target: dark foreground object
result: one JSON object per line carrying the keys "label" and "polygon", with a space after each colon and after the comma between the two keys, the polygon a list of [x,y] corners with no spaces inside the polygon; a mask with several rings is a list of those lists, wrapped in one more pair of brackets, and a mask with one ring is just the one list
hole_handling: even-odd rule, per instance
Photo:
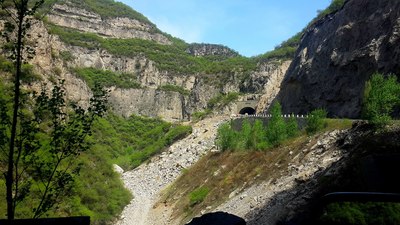
{"label": "dark foreground object", "polygon": [[214,213],[209,213],[202,215],[204,216],[194,218],[192,221],[187,224],[188,225],[246,225],[246,223],[244,219],[234,215],[224,212],[216,212]]}
{"label": "dark foreground object", "polygon": [[74,217],[58,218],[54,218],[34,219],[27,219],[7,220],[0,220],[0,225],[90,225],[90,217],[88,216],[84,216],[80,217]]}

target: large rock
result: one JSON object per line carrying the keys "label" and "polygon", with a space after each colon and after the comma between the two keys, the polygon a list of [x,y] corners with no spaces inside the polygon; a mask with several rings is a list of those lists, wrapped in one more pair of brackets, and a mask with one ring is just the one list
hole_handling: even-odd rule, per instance
{"label": "large rock", "polygon": [[360,116],[363,92],[365,81],[375,72],[400,74],[400,0],[348,0],[342,9],[332,14],[326,16],[309,27],[303,37],[293,62],[283,82],[278,98],[281,102],[284,113],[304,114],[316,108],[326,108],[331,116],[356,118]]}

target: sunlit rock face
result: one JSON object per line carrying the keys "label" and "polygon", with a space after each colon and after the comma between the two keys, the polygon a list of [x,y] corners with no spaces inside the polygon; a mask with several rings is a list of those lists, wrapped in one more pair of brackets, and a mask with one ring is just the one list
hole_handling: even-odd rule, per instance
{"label": "sunlit rock face", "polygon": [[341,10],[327,16],[311,25],[305,33],[292,64],[282,84],[280,93],[278,98],[281,102],[285,113],[295,113],[304,114],[316,108],[326,108],[331,117],[342,117],[359,118],[361,110],[363,91],[365,82],[374,72],[393,73],[400,77],[400,0],[348,0]]}
{"label": "sunlit rock face", "polygon": [[49,21],[50,22],[60,26],[71,28],[86,32],[95,33],[104,37],[119,38],[139,38],[141,39],[155,41],[161,44],[171,44],[168,38],[161,34],[155,31],[154,25],[141,22],[137,20],[124,17],[110,18],[103,18],[97,14],[80,8],[75,4],[68,2],[64,4],[55,4],[47,16]]}

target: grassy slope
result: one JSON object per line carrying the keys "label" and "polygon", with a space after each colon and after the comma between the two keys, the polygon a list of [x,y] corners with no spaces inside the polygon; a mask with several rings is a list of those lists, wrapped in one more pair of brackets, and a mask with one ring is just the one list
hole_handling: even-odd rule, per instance
{"label": "grassy slope", "polygon": [[[87,139],[91,144],[91,148],[76,159],[75,166],[79,165],[82,166],[80,175],[75,178],[76,182],[72,192],[68,199],[64,199],[59,207],[52,209],[47,216],[71,216],[86,215],[91,216],[92,224],[103,224],[111,221],[121,212],[124,206],[128,204],[132,196],[124,187],[119,177],[112,169],[112,164],[116,163],[126,169],[131,169],[139,165],[153,155],[158,153],[175,141],[187,135],[191,132],[191,127],[168,123],[158,119],[145,118],[136,116],[125,119],[115,115],[110,114],[103,118],[99,119],[93,126],[93,135]],[[7,63],[4,59],[0,59],[0,99],[10,103],[11,86],[7,79],[9,75],[4,70],[8,70]],[[32,205],[26,202],[17,207],[17,217],[22,218],[30,217]],[[0,180],[0,198],[5,199],[5,183],[2,177]],[[3,218],[6,213],[5,201],[0,201],[0,218]],[[1,159],[0,168],[4,172],[5,165]],[[5,157],[2,152],[0,154],[1,158]]]}
{"label": "grassy slope", "polygon": [[[109,222],[122,211],[123,207],[128,204],[132,196],[124,187],[118,175],[112,170],[112,163],[118,163],[126,169],[130,169],[140,164],[152,155],[160,151],[175,140],[184,136],[191,130],[189,127],[178,126],[162,122],[161,120],[133,117],[127,120],[114,115],[109,115],[107,118],[101,119],[94,125],[94,133],[90,140],[93,144],[90,150],[81,155],[75,163],[82,165],[80,174],[76,179],[75,187],[69,198],[64,200],[58,208],[49,212],[48,216],[73,216],[84,215],[91,216],[92,224],[100,224]],[[23,218],[30,214],[30,205],[23,205],[18,208],[18,216]],[[1,200],[0,207],[0,215],[5,215],[5,202]],[[1,178],[0,183],[0,197],[4,195],[4,182]]]}
{"label": "grassy slope", "polygon": [[103,87],[108,87],[115,86],[121,88],[126,88],[137,89],[142,87],[136,80],[135,75],[126,73],[118,73],[107,70],[103,70],[92,68],[75,68],[74,71],[76,75],[86,81],[87,85],[91,88],[94,88],[96,84],[97,84]]}

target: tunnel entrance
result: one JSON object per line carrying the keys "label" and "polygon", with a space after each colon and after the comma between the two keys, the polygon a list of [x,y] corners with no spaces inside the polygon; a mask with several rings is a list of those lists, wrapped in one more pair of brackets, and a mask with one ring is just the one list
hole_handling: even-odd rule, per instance
{"label": "tunnel entrance", "polygon": [[247,114],[248,115],[253,115],[257,112],[256,111],[254,108],[250,107],[244,107],[246,108],[242,108],[239,112],[239,114],[243,115]]}

